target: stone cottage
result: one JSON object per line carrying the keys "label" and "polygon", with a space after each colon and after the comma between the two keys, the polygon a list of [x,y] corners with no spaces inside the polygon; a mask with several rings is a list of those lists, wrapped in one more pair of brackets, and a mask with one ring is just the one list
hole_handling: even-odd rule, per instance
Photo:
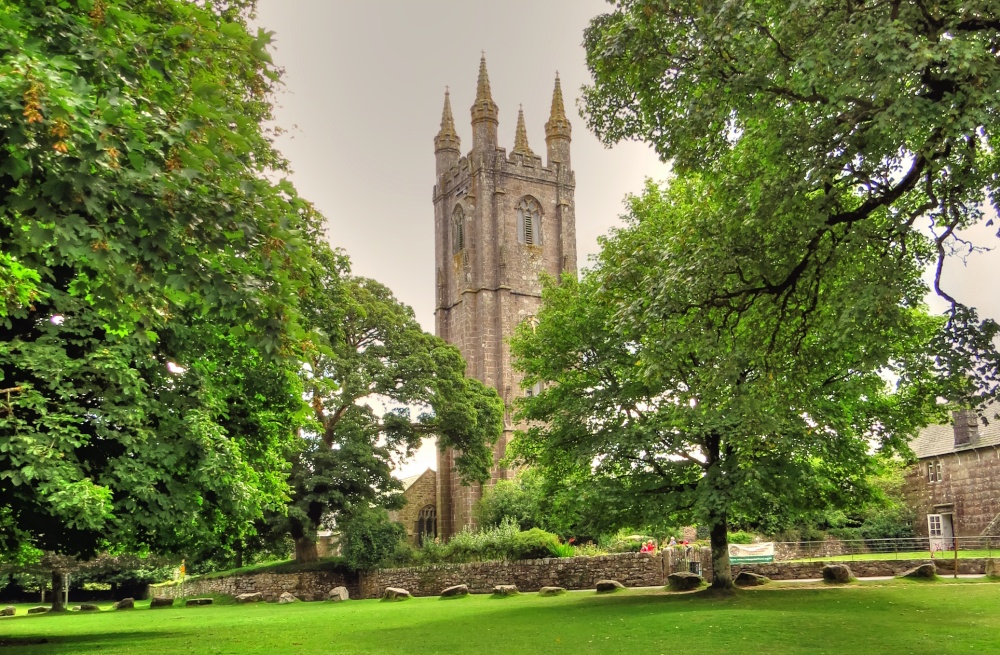
{"label": "stone cottage", "polygon": [[974,410],[954,411],[952,425],[935,425],[926,427],[910,445],[918,460],[906,475],[906,497],[917,513],[917,533],[931,538],[931,549],[951,550],[953,536],[1000,535],[1000,421],[995,418],[999,407],[991,404],[983,414],[990,420],[985,425]]}

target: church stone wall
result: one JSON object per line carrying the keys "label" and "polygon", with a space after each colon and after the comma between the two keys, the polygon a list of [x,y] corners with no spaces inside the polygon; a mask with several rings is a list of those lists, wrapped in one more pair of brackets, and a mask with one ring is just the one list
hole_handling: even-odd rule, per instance
{"label": "church stone wall", "polygon": [[402,509],[390,512],[390,519],[401,523],[406,529],[407,542],[417,545],[417,527],[418,515],[423,508],[429,505],[436,505],[437,481],[436,473],[432,470],[428,469],[408,488],[403,493],[406,503]]}

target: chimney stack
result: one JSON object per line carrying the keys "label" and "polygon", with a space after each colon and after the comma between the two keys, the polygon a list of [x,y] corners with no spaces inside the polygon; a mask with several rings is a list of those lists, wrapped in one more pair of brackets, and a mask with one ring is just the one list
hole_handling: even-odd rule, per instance
{"label": "chimney stack", "polygon": [[978,416],[973,410],[964,409],[953,412],[954,447],[973,445],[978,438]]}

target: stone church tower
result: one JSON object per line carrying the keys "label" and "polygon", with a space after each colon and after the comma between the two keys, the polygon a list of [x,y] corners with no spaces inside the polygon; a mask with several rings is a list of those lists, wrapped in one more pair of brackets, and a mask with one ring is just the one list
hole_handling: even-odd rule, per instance
{"label": "stone church tower", "polygon": [[[540,275],[577,271],[574,196],[575,181],[570,158],[571,127],[567,119],[558,75],[556,79],[546,134],[546,161],[529,148],[523,113],[519,112],[514,146],[509,155],[497,142],[498,108],[492,99],[485,58],[481,59],[476,98],[471,108],[472,149],[463,157],[446,90],[440,131],[435,138],[436,183],[433,189],[436,268],[436,335],[457,346],[468,363],[467,374],[496,389],[506,405],[504,432],[494,451],[498,463],[513,435],[510,407],[513,400],[525,393],[520,387],[520,375],[513,370],[508,341],[517,326],[537,313],[541,300]],[[472,509],[482,492],[480,485],[462,486],[453,467],[453,451],[438,454],[438,534],[446,539],[473,522]],[[494,466],[491,483],[511,476],[511,471]]]}

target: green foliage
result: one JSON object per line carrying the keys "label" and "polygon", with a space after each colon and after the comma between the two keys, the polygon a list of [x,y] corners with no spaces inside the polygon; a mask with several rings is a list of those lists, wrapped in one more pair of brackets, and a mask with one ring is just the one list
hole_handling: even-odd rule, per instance
{"label": "green foliage", "polygon": [[524,471],[513,480],[499,480],[493,485],[484,489],[482,496],[474,508],[474,515],[479,526],[489,528],[501,525],[506,519],[516,522],[521,530],[527,530],[540,524],[537,489],[533,482],[536,476]]}
{"label": "green foliage", "polygon": [[457,563],[481,561],[511,561],[552,557],[566,557],[574,555],[574,548],[568,544],[561,544],[557,535],[535,528],[524,531],[520,530],[518,522],[507,516],[498,525],[474,530],[467,527],[455,535],[446,545],[429,541],[413,553],[413,564]]}
{"label": "green foliage", "polygon": [[400,555],[406,534],[405,529],[398,523],[390,521],[386,510],[376,508],[353,513],[342,526],[343,559],[347,566],[355,570],[373,570],[393,563]]}
{"label": "green foliage", "polygon": [[450,562],[477,561],[516,560],[515,539],[520,531],[518,524],[513,519],[507,518],[498,525],[493,527],[476,530],[467,527],[452,537],[448,544]]}
{"label": "green foliage", "polygon": [[751,533],[743,531],[729,532],[727,536],[728,543],[733,544],[751,544],[754,540],[754,535]]}
{"label": "green foliage", "polygon": [[625,526],[613,533],[601,535],[598,540],[598,546],[604,552],[616,553],[619,552],[638,552],[648,538],[633,528]]}
{"label": "green foliage", "polygon": [[560,558],[565,558],[577,556],[577,549],[573,544],[565,543],[558,543],[549,546],[550,551],[552,556]]}
{"label": "green foliage", "polygon": [[266,562],[231,569],[217,570],[194,576],[189,576],[188,580],[195,578],[212,579],[251,574],[266,573],[283,574],[322,571],[344,572],[350,570],[345,558],[340,556],[323,557],[313,562],[301,562],[294,560],[285,560]]}
{"label": "green foliage", "polygon": [[[867,476],[875,467],[868,450],[873,442],[890,451],[902,447],[904,435],[912,434],[934,407],[933,360],[927,347],[938,324],[914,305],[920,298],[904,298],[874,283],[867,299],[856,294],[866,274],[877,270],[862,253],[856,261],[843,260],[820,287],[817,299],[773,304],[763,297],[751,305],[719,306],[709,299],[724,253],[742,239],[738,229],[726,230],[716,215],[716,197],[703,179],[675,179],[667,190],[650,185],[643,197],[633,198],[628,225],[603,241],[597,265],[578,282],[569,277],[546,287],[537,328],[520,330],[511,345],[528,383],[546,382],[543,392],[524,401],[520,416],[532,425],[514,444],[514,454],[569,488],[582,478],[595,497],[591,511],[606,529],[663,522],[675,525],[695,523],[722,530],[716,549],[724,555],[725,525],[731,517],[750,524],[768,517],[794,517],[826,506],[859,504],[872,493]],[[844,332],[841,325],[872,302],[882,326]],[[888,369],[900,372],[899,383],[890,389],[881,374]]]}
{"label": "green foliage", "polygon": [[337,522],[341,515],[370,504],[392,508],[401,506],[401,485],[392,475],[394,458],[411,455],[425,438],[436,436],[440,448],[450,447],[462,451],[455,464],[464,481],[484,481],[493,462],[491,446],[502,432],[503,404],[494,390],[465,375],[465,363],[457,349],[420,329],[411,308],[399,302],[385,286],[373,280],[350,275],[346,259],[341,253],[319,249],[316,255],[324,272],[303,303],[311,338],[303,378],[314,420],[292,455],[292,499],[286,515],[275,513],[270,523],[275,531],[290,533],[295,540],[298,560],[315,557],[314,535],[324,520]]}
{"label": "green foliage", "polygon": [[538,559],[555,555],[559,557],[559,538],[555,535],[537,528],[531,528],[530,530],[518,532],[514,537],[513,544],[512,559]]}
{"label": "green foliage", "polygon": [[[1000,66],[992,44],[1000,37],[1000,24],[983,4],[845,3],[834,0],[741,3],[620,0],[611,12],[593,20],[584,40],[594,84],[583,92],[587,122],[607,144],[631,137],[649,142],[676,171],[668,187],[651,184],[631,202],[625,226],[604,240],[596,266],[578,282],[568,277],[547,287],[537,330],[521,329],[512,345],[527,384],[546,383],[542,393],[525,401],[520,417],[530,423],[516,453],[557,481],[590,472],[608,527],[647,524],[652,516],[709,527],[718,585],[728,585],[727,525],[786,524],[829,505],[855,509],[875,494],[868,476],[877,467],[869,451],[904,452],[906,439],[939,412],[936,396],[967,402],[995,394],[1000,384],[1000,355],[994,342],[1000,327],[952,299],[939,285],[946,255],[965,248],[955,231],[984,221],[983,190],[995,210],[1000,202],[996,101],[1000,87]],[[923,308],[926,267],[937,266],[934,288],[952,306],[945,317],[929,317]]]}
{"label": "green foliage", "polygon": [[[880,309],[895,296],[918,303],[924,292],[923,271],[935,267],[934,290],[951,305],[947,321],[936,328],[937,364],[945,374],[940,394],[956,400],[993,395],[1000,384],[1000,356],[993,341],[999,326],[956,301],[941,286],[942,267],[950,254],[960,258],[975,245],[961,239],[958,231],[978,223],[993,224],[982,208],[984,196],[995,212],[1000,205],[1000,160],[996,146],[1000,124],[994,108],[1000,88],[1000,65],[993,45],[1000,36],[995,6],[989,3],[846,3],[835,0],[779,1],[746,3],[621,0],[610,13],[594,18],[583,41],[594,83],[584,91],[584,112],[590,126],[607,145],[629,137],[649,142],[680,176],[706,175],[719,222],[677,237],[690,243],[691,254],[705,260],[704,271],[712,289],[689,300],[724,307],[756,306],[762,299],[788,318],[814,305],[836,307],[825,294],[833,288],[840,262],[865,260],[868,270],[851,287],[860,313],[838,312],[847,327],[857,315],[883,322]],[[727,257],[714,256],[710,239],[718,239]],[[806,341],[812,333],[806,325],[793,331]]]}
{"label": "green foliage", "polygon": [[319,237],[320,218],[287,181],[270,181],[285,168],[263,125],[272,120],[270,94],[280,75],[266,52],[270,35],[248,29],[251,5],[137,0],[0,0],[0,351],[0,462],[0,493],[10,513],[0,528],[4,549],[19,549],[26,539],[39,547],[86,555],[104,547],[171,552],[240,543],[266,508],[280,506],[287,492],[284,455],[301,421],[302,395],[295,358],[303,333],[299,320],[299,297],[314,271],[311,246]]}

